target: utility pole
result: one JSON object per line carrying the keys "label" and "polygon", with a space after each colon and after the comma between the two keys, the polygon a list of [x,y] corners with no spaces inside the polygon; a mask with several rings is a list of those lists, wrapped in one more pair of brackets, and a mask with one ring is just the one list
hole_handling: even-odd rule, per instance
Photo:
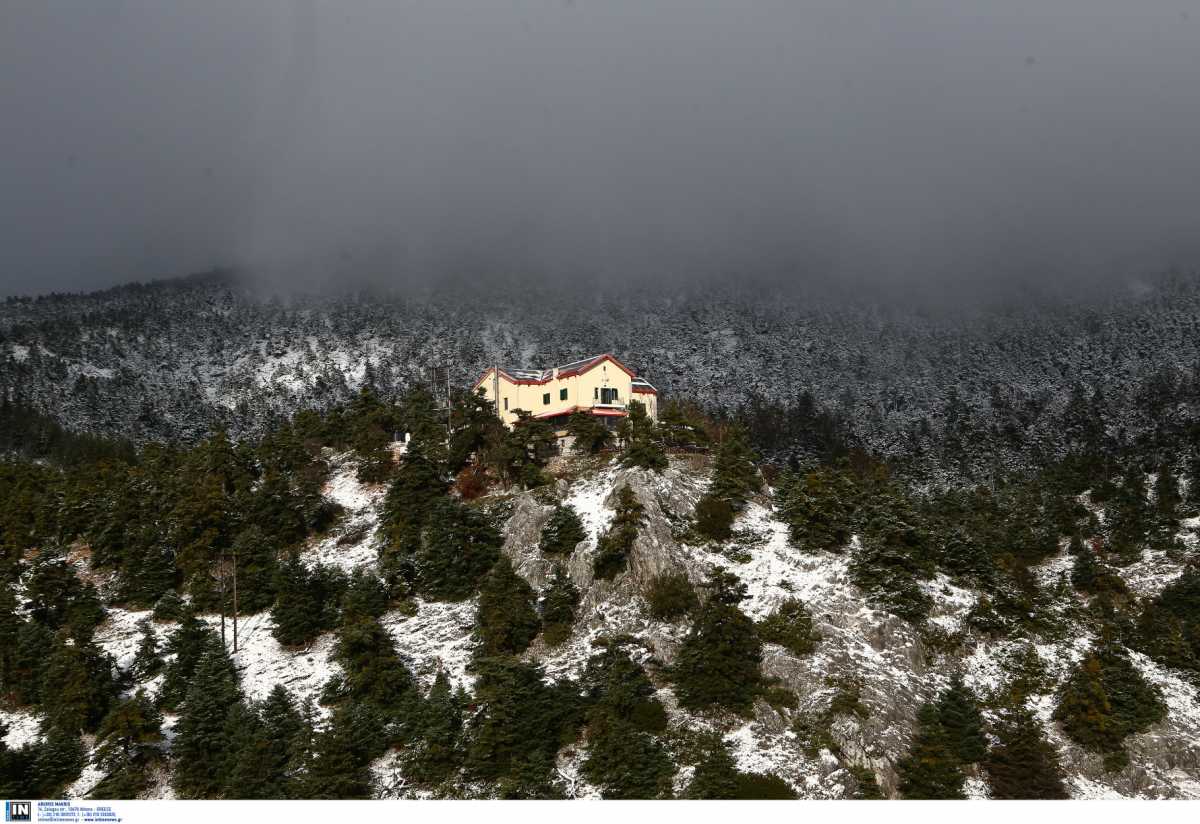
{"label": "utility pole", "polygon": [[493,366],[493,399],[498,418],[503,419],[499,395],[499,374],[498,361]]}
{"label": "utility pole", "polygon": [[233,651],[235,654],[238,650],[238,605],[237,582],[238,554],[236,543],[233,549],[234,558],[233,571]]}

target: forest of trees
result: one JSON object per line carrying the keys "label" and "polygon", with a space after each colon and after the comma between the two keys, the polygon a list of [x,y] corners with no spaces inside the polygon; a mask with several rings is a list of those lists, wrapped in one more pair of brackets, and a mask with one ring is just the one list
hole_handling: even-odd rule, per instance
{"label": "forest of trees", "polygon": [[[126,443],[71,435],[46,419],[0,407],[6,458],[0,461],[0,697],[6,707],[32,709],[43,721],[37,740],[13,750],[0,743],[0,796],[54,796],[79,775],[87,756],[81,735],[95,736],[95,763],[105,772],[95,796],[136,796],[167,769],[180,798],[355,798],[372,794],[371,762],[398,748],[408,778],[435,795],[458,795],[465,782],[479,782],[505,798],[553,798],[564,792],[554,762],[564,745],[585,744],[581,773],[608,798],[669,797],[680,764],[696,767],[683,795],[696,798],[791,797],[778,776],[738,771],[721,737],[681,744],[670,736],[656,688],[669,683],[683,708],[702,715],[749,715],[757,701],[794,702],[761,672],[764,644],[809,656],[823,641],[804,602],[793,598],[757,622],[742,612],[746,586],[720,567],[696,586],[681,572],[658,575],[644,593],[649,616],[683,624],[679,653],[670,667],[644,666],[633,638],[601,638],[579,679],[551,678],[524,654],[539,637],[550,647],[569,639],[580,596],[562,564],[587,537],[577,512],[555,499],[537,549],[556,565],[544,589],[534,590],[501,552],[501,526],[483,501],[489,491],[552,490],[553,437],[545,424],[527,416],[506,430],[480,396],[457,396],[448,425],[426,392],[416,389],[393,403],[365,390],[343,407],[298,413],[257,439],[235,441],[219,430],[195,445]],[[575,422],[577,452],[650,473],[663,471],[671,452],[710,452],[711,482],[681,534],[688,541],[715,546],[736,536],[738,514],[752,501],[773,504],[797,552],[846,554],[850,578],[871,604],[926,631],[931,601],[924,584],[940,575],[984,594],[968,619],[968,631],[993,640],[1062,632],[1064,599],[1100,638],[1056,694],[1054,717],[1066,736],[1117,770],[1127,763],[1125,741],[1163,718],[1163,700],[1130,663],[1130,649],[1192,679],[1200,678],[1200,561],[1177,537],[1181,520],[1199,510],[1200,446],[1189,431],[1165,461],[1161,449],[1084,445],[1032,472],[1011,473],[986,485],[916,486],[885,459],[842,446],[776,465],[760,461],[776,437],[762,409],[714,419],[690,404],[667,404],[658,423],[635,407],[614,440]],[[897,766],[899,795],[912,798],[962,798],[968,774],[984,776],[994,797],[1063,797],[1058,758],[1027,706],[1028,689],[1014,682],[1000,696],[977,696],[956,677],[919,711],[910,753]],[[232,611],[233,575],[241,613],[270,611],[273,634],[287,648],[299,648],[330,632],[341,674],[323,687],[318,707],[277,686],[263,702],[248,698],[222,638],[202,618]],[[417,598],[451,603],[477,597],[471,694],[452,687],[443,674],[425,691],[379,621]],[[378,572],[306,565],[299,556],[308,541],[335,528],[343,514],[322,493],[331,452],[351,452],[361,481],[384,486]],[[599,581],[623,576],[644,524],[644,504],[627,484],[616,490],[613,521],[599,537],[592,570]],[[146,610],[168,632],[162,645],[147,621],[132,666],[122,670],[95,642],[95,631],[111,608]],[[1146,546],[1168,552],[1186,571],[1152,598],[1133,598],[1113,571],[1134,561]],[[1074,559],[1067,592],[1048,592],[1029,571],[1066,543]],[[848,686],[822,715],[797,724],[802,739],[827,747],[830,719],[861,707]],[[855,778],[862,798],[879,794],[873,773],[862,768]],[[158,672],[163,685],[153,698],[132,686]],[[164,746],[163,713],[177,715],[171,748]],[[409,436],[398,459],[390,443],[398,431]],[[1103,521],[1083,501],[1105,506]]]}

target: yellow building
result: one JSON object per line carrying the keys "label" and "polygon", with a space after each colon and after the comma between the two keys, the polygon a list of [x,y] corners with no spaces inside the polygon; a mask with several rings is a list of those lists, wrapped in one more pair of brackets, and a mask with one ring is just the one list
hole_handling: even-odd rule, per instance
{"label": "yellow building", "polygon": [[494,402],[502,420],[510,427],[517,419],[517,410],[525,410],[534,417],[547,420],[554,424],[565,423],[566,417],[578,410],[615,422],[627,415],[627,405],[632,400],[640,400],[651,418],[657,419],[657,392],[655,388],[611,355],[607,353],[546,370],[489,368],[474,386],[475,390],[483,389],[485,397]]}

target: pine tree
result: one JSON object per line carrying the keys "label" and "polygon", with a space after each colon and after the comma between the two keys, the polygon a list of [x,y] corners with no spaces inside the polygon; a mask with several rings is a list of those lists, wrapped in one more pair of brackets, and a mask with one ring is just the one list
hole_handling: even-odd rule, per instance
{"label": "pine tree", "polygon": [[517,655],[526,649],[541,629],[541,622],[535,607],[536,595],[527,582],[515,573],[507,557],[501,556],[481,585],[476,630],[480,643],[477,654],[482,656]]}
{"label": "pine tree", "polygon": [[841,552],[849,542],[853,528],[859,494],[855,484],[848,473],[828,468],[821,468],[809,473],[798,481],[781,490],[778,497],[780,518],[788,524],[790,540],[798,547],[809,552],[829,551]]}
{"label": "pine tree", "polygon": [[356,719],[352,708],[339,708],[332,716],[326,729],[320,732],[316,737],[314,754],[311,763],[302,783],[301,794],[303,798],[322,799],[365,799],[371,796],[371,786],[369,768],[370,754],[365,752],[358,734]]}
{"label": "pine tree", "polygon": [[388,541],[385,557],[394,568],[419,550],[421,531],[429,521],[437,504],[444,497],[449,485],[441,465],[429,454],[433,447],[422,440],[414,438],[410,441],[385,499],[381,516],[381,526]]}
{"label": "pine tree", "polygon": [[627,417],[622,420],[617,432],[625,445],[621,460],[622,466],[643,468],[660,472],[667,467],[669,463],[664,451],[656,425],[646,412],[644,404],[638,401],[632,401],[628,404]]}
{"label": "pine tree", "polygon": [[505,657],[478,660],[473,665],[477,674],[475,701],[478,708],[470,723],[470,742],[465,763],[469,777],[497,783],[505,796],[546,797],[553,795],[549,778],[558,750],[574,733],[580,721],[580,703],[577,690],[571,683],[547,684],[541,667]]}
{"label": "pine tree", "polygon": [[458,601],[470,597],[499,557],[502,539],[498,532],[479,511],[446,498],[438,503],[423,536],[422,545],[416,557],[416,571],[418,587],[422,595],[433,600]]}
{"label": "pine tree", "polygon": [[745,587],[725,571],[717,570],[711,575],[707,585],[709,593],[679,651],[673,670],[677,694],[683,707],[694,710],[703,710],[719,707],[740,711],[749,709],[761,682],[762,644],[756,633],[754,623],[736,606],[745,596]]}
{"label": "pine tree", "polygon": [[218,643],[205,650],[197,662],[181,710],[172,747],[174,761],[173,784],[176,794],[182,798],[214,798],[220,795],[227,784],[228,770],[234,743],[229,724],[230,713],[241,704],[241,695],[232,663]]}
{"label": "pine tree", "polygon": [[728,428],[717,450],[709,495],[729,503],[735,511],[741,511],[748,499],[762,489],[762,480],[756,465],[757,457],[748,445],[745,429],[738,426]]}
{"label": "pine tree", "polygon": [[84,731],[94,731],[109,709],[117,691],[113,676],[114,664],[111,657],[90,643],[82,644],[61,636],[46,664],[41,697],[42,709],[55,727],[63,731],[77,734]]}
{"label": "pine tree", "polygon": [[903,797],[913,799],[965,799],[963,789],[966,777],[959,767],[957,758],[946,731],[941,722],[937,708],[934,704],[924,704],[918,713],[918,729],[908,755],[897,764],[897,771],[900,779],[899,792]]}
{"label": "pine tree", "polygon": [[77,731],[62,726],[52,720],[43,727],[44,739],[35,749],[31,774],[38,798],[56,798],[65,786],[79,777],[86,762],[86,750]]}
{"label": "pine tree", "polygon": [[148,619],[143,619],[136,624],[140,634],[139,641],[132,667],[133,673],[140,682],[152,678],[162,670],[164,663],[159,649],[158,642],[151,623]]}
{"label": "pine tree", "polygon": [[544,640],[548,646],[557,646],[569,638],[574,624],[576,610],[580,600],[579,591],[574,585],[561,564],[555,564],[549,583],[542,594],[540,608]]}
{"label": "pine tree", "polygon": [[671,777],[675,770],[662,744],[624,719],[605,714],[590,720],[588,731],[588,753],[580,768],[581,775],[600,788],[605,799],[638,799],[669,798],[671,794]]}
{"label": "pine tree", "polygon": [[91,793],[94,798],[134,798],[148,785],[148,768],[163,757],[160,745],[162,738],[161,728],[162,718],[152,703],[141,689],[134,696],[116,705],[103,720],[97,733],[97,745],[94,758],[96,764],[107,773]]}
{"label": "pine tree", "polygon": [[464,755],[462,737],[464,696],[452,693],[446,671],[439,671],[427,697],[420,710],[417,725],[417,742],[406,759],[405,774],[424,785],[434,785],[450,779],[461,767]]}
{"label": "pine tree", "polygon": [[231,553],[237,560],[239,610],[244,614],[253,614],[271,606],[275,599],[275,584],[278,562],[271,544],[263,530],[254,524],[239,533],[233,542]]}
{"label": "pine tree", "polygon": [[1086,748],[1104,754],[1106,767],[1111,770],[1123,767],[1129,762],[1123,746],[1124,739],[1130,735],[1144,730],[1167,715],[1160,691],[1145,680],[1133,665],[1125,651],[1110,640],[1103,640],[1079,664],[1063,686],[1053,717],[1062,723],[1064,732],[1072,739]]}
{"label": "pine tree", "polygon": [[618,489],[614,517],[607,531],[600,538],[597,545],[597,554],[594,561],[594,571],[597,578],[609,580],[625,570],[640,528],[644,521],[644,507],[638,500],[631,487],[627,484]]}
{"label": "pine tree", "polygon": [[595,454],[606,448],[612,441],[612,432],[594,415],[583,412],[577,411],[569,416],[566,427],[569,434],[573,439],[573,450],[583,454]]}
{"label": "pine tree", "polygon": [[539,549],[545,555],[568,556],[573,553],[578,544],[587,539],[587,533],[575,509],[568,504],[556,506],[541,533]]}
{"label": "pine tree", "polygon": [[954,674],[948,688],[940,694],[937,704],[938,720],[945,733],[950,748],[961,765],[980,763],[987,755],[987,741],[984,731],[984,720],[973,691],[966,686],[960,674]]}
{"label": "pine tree", "polygon": [[998,741],[990,750],[984,765],[993,799],[1064,799],[1068,797],[1062,782],[1062,774],[1057,754],[1044,736],[1040,724],[1024,706],[1018,704],[1005,709],[993,729]]}
{"label": "pine tree", "polygon": [[168,639],[165,652],[172,657],[165,670],[164,682],[159,694],[159,705],[166,710],[175,709],[185,698],[192,682],[197,665],[205,653],[221,649],[220,639],[196,615],[192,608],[184,608],[179,625]]}

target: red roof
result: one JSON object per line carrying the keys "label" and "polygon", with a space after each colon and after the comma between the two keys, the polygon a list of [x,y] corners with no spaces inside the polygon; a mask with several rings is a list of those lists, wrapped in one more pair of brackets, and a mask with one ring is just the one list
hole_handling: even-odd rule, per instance
{"label": "red roof", "polygon": [[[635,373],[619,361],[610,353],[606,353],[594,357],[570,363],[557,368],[558,372],[557,379],[572,377],[583,374],[595,368],[603,363],[610,362],[632,378],[636,378]],[[548,383],[556,378],[554,369],[542,371],[538,377],[532,377],[533,370],[511,370],[522,376],[518,377],[504,369],[499,369],[499,374],[512,384],[517,385],[540,385]],[[473,389],[478,389],[494,370],[488,368],[474,386]]]}

